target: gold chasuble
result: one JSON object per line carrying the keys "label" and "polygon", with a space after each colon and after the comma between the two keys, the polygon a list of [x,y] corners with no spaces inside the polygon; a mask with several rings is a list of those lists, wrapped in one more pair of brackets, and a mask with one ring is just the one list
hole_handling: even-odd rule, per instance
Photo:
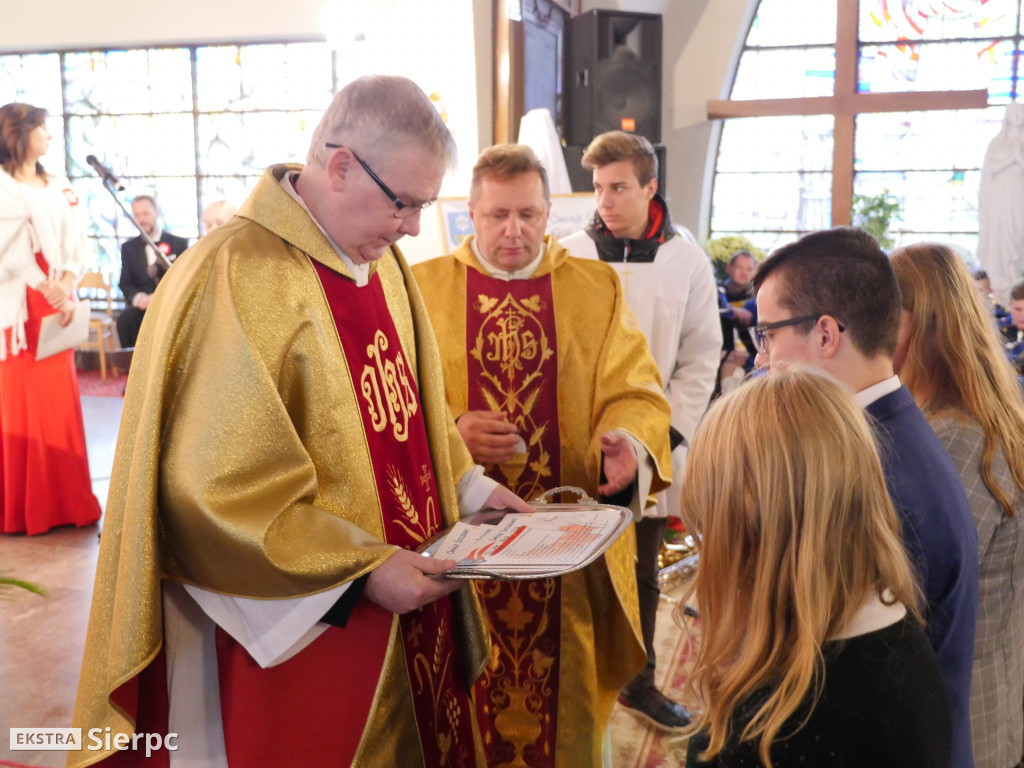
{"label": "gold chasuble", "polygon": [[[300,165],[269,168],[237,216],[186,252],[164,278],[146,315],[131,371],[106,513],[74,726],[121,734],[166,732],[168,715],[164,655],[162,581],[169,580],[228,595],[269,600],[315,594],[366,575],[400,547],[408,548],[459,519],[455,482],[473,465],[444,401],[441,361],[418,290],[400,253],[394,248],[371,267],[370,284],[359,288],[320,229],[278,183],[283,174],[301,171]],[[398,618],[361,597],[344,628],[331,627],[294,657],[263,670],[219,627],[216,642],[225,746],[231,768],[268,765],[333,765],[372,768],[403,766],[478,768],[485,762],[467,690],[489,658],[486,629],[473,590],[463,589],[416,612]],[[167,751],[155,754],[109,750],[69,752],[68,765],[167,765]]]}
{"label": "gold chasuble", "polygon": [[[668,406],[662,394],[659,374],[625,301],[615,271],[599,261],[574,259],[548,236],[545,258],[531,279],[508,281],[490,277],[477,261],[467,240],[454,254],[413,266],[440,344],[449,404],[456,417],[469,410],[505,411],[527,447],[508,463],[486,468],[489,475],[528,499],[563,483],[580,486],[596,499],[600,470],[600,434],[620,428],[637,437],[655,460],[652,492],[666,487],[669,479]],[[512,582],[477,582],[492,640],[490,663],[476,685],[475,695],[489,768],[597,768],[601,766],[605,727],[620,688],[643,667],[644,655],[638,616],[632,535],[620,539],[595,565],[558,579]]]}

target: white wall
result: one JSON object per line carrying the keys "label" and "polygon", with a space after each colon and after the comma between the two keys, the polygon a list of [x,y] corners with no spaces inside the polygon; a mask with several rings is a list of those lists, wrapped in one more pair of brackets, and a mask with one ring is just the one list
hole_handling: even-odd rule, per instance
{"label": "white wall", "polygon": [[734,71],[757,0],[672,0],[663,15],[663,142],[666,146],[668,194],[674,219],[694,232],[700,241],[706,240],[710,211],[710,190],[717,151],[720,125],[707,121],[707,101],[727,97]]}
{"label": "white wall", "polygon": [[177,0],[141,3],[136,0],[102,0],[93,4],[70,0],[12,0],[4,3],[4,22],[0,27],[0,51],[54,50],[74,48],[132,46],[165,43],[199,43],[215,41],[245,42],[296,37],[316,37],[323,40],[325,34],[323,15],[326,0],[290,0],[285,4],[271,0],[252,0],[244,4],[203,0]]}

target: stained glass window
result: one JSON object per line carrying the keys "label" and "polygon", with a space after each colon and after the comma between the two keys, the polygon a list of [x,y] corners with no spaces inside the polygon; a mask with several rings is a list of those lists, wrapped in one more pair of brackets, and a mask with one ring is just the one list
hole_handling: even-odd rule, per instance
{"label": "stained glass window", "polygon": [[734,234],[743,231],[771,230],[792,233],[811,231],[829,226],[831,174],[807,172],[771,173],[745,173],[724,175],[717,180],[720,185],[721,199],[728,202],[724,205],[715,204],[712,210],[712,226],[714,231]]}
{"label": "stained glass window", "polygon": [[712,211],[712,231],[738,234],[765,230],[793,233],[821,228],[828,224],[832,161],[831,144],[833,121],[831,116],[749,118],[729,121],[723,128],[715,198]]}
{"label": "stained glass window", "polygon": [[746,41],[747,47],[792,46],[802,46],[818,44],[834,44],[836,32],[836,4],[827,0],[761,0]]}
{"label": "stained glass window", "polygon": [[[857,94],[987,91],[988,108],[871,113],[865,104],[853,118],[853,160],[853,194],[895,194],[904,209],[889,231],[897,245],[927,239],[950,242],[970,260],[977,246],[979,175],[986,147],[999,130],[1007,102],[1024,99],[1024,22],[1020,0],[859,0],[857,39],[837,43],[855,47]],[[833,129],[831,116],[733,118],[723,122],[712,197],[709,237],[743,233],[763,249],[788,241],[812,229],[831,226]],[[731,100],[793,99],[798,112],[800,98],[834,95],[837,4],[834,0],[761,0],[746,39],[731,93]],[[844,106],[833,100],[837,116],[855,94],[848,94]]]}
{"label": "stained glass window", "polygon": [[313,131],[319,120],[320,112],[307,111],[295,112],[270,111],[249,113],[217,113],[199,116],[198,131],[199,145],[203,150],[200,156],[200,170],[202,174],[227,175],[238,173],[258,176],[269,165],[285,157],[291,160],[304,162]]}
{"label": "stained glass window", "polygon": [[859,76],[858,88],[862,92],[933,91],[987,88],[992,81],[1004,82],[1011,78],[1013,67],[1013,40],[996,42],[904,43],[865,46],[860,49]]}
{"label": "stained glass window", "polygon": [[48,126],[54,137],[43,165],[54,172],[67,174],[87,206],[99,267],[113,271],[115,283],[120,265],[120,243],[137,233],[85,160],[94,154],[119,176],[127,189],[119,197],[126,203],[137,194],[154,194],[159,200],[166,228],[192,240],[199,236],[201,211],[214,200],[226,199],[238,205],[249,195],[266,166],[279,162],[304,162],[312,132],[337,86],[331,49],[323,42],[300,42],[223,46],[195,46],[14,55],[0,55],[0,104],[22,100],[48,110]]}
{"label": "stained glass window", "polygon": [[981,167],[988,141],[999,131],[1004,109],[986,109],[982,110],[967,110],[861,114],[856,120],[855,171],[879,171],[888,169],[911,170],[933,170],[947,167],[963,169]]}
{"label": "stained glass window", "polygon": [[770,98],[809,97],[832,95],[835,77],[835,53],[831,47],[789,49],[749,50],[742,54],[731,98],[738,100]]}
{"label": "stained glass window", "polygon": [[61,86],[60,57],[55,52],[44,54],[33,54],[0,56],[0,104],[15,102],[29,103],[47,110],[52,115],[61,115],[63,111],[63,102]]}
{"label": "stained glass window", "polygon": [[971,38],[994,38],[1012,36],[1017,28],[1018,0],[891,0],[860,0],[859,39],[864,42],[907,40],[911,41]]}
{"label": "stained glass window", "polygon": [[120,114],[192,112],[192,75],[189,49],[185,48],[69,53],[64,55],[65,91],[68,101],[68,113],[78,115],[116,115]]}
{"label": "stained glass window", "polygon": [[333,86],[331,51],[323,43],[305,44],[229,46],[199,48],[196,53],[198,110],[205,112],[230,111],[251,111],[265,109],[304,109],[321,108],[331,97]]}
{"label": "stained glass window", "polygon": [[718,167],[719,173],[781,171],[830,171],[832,167],[832,146],[833,118],[829,115],[749,118],[729,121],[723,128]]}

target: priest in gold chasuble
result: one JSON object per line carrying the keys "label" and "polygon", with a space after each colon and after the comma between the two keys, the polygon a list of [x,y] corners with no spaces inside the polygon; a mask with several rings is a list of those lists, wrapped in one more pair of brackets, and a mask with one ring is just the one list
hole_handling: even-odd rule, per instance
{"label": "priest in gold chasuble", "polygon": [[[430,578],[454,563],[432,561],[408,550],[482,505],[529,508],[474,466],[445,402],[440,356],[415,282],[394,241],[418,230],[420,208],[437,196],[445,170],[454,159],[454,142],[426,95],[406,78],[377,76],[358,79],[337,94],[313,136],[308,165],[272,166],[233,220],[204,237],[168,270],[147,313],[132,364],[102,537],[89,628],[73,724],[106,735],[105,748],[69,752],[68,764],[254,768],[265,765],[445,768],[481,768],[485,763],[470,687],[489,657],[489,642],[476,596],[458,583]],[[173,735],[172,748],[147,755],[144,734]]]}
{"label": "priest in gold chasuble", "polygon": [[[474,168],[470,207],[476,233],[450,255],[412,267],[440,344],[448,403],[475,460],[486,465],[488,474],[526,499],[568,483],[637,510],[670,482],[669,411],[655,363],[627,305],[614,269],[598,261],[574,259],[555,240],[543,236],[550,204],[545,171],[529,149],[517,144],[486,149]],[[488,766],[541,768],[601,767],[604,732],[619,688],[643,667],[645,656],[639,628],[632,531],[590,567],[559,579],[476,583],[492,640],[490,661],[474,690]]]}

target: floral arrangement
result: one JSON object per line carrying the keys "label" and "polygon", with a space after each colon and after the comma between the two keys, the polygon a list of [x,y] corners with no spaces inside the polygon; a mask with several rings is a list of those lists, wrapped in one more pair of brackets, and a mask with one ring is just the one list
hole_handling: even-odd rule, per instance
{"label": "floral arrangement", "polygon": [[668,567],[693,554],[696,546],[694,539],[685,529],[679,517],[670,515],[668,518],[662,546],[658,558],[658,565],[659,571]]}
{"label": "floral arrangement", "polygon": [[686,536],[686,532],[681,520],[678,516],[670,515],[668,518],[664,538],[666,544],[674,544],[680,541]]}
{"label": "floral arrangement", "polygon": [[731,257],[739,251],[747,251],[754,259],[758,263],[764,259],[766,254],[763,250],[753,245],[749,239],[743,236],[733,235],[719,237],[708,241],[704,245],[704,249],[711,258],[717,282],[722,282],[727,278],[726,267]]}

